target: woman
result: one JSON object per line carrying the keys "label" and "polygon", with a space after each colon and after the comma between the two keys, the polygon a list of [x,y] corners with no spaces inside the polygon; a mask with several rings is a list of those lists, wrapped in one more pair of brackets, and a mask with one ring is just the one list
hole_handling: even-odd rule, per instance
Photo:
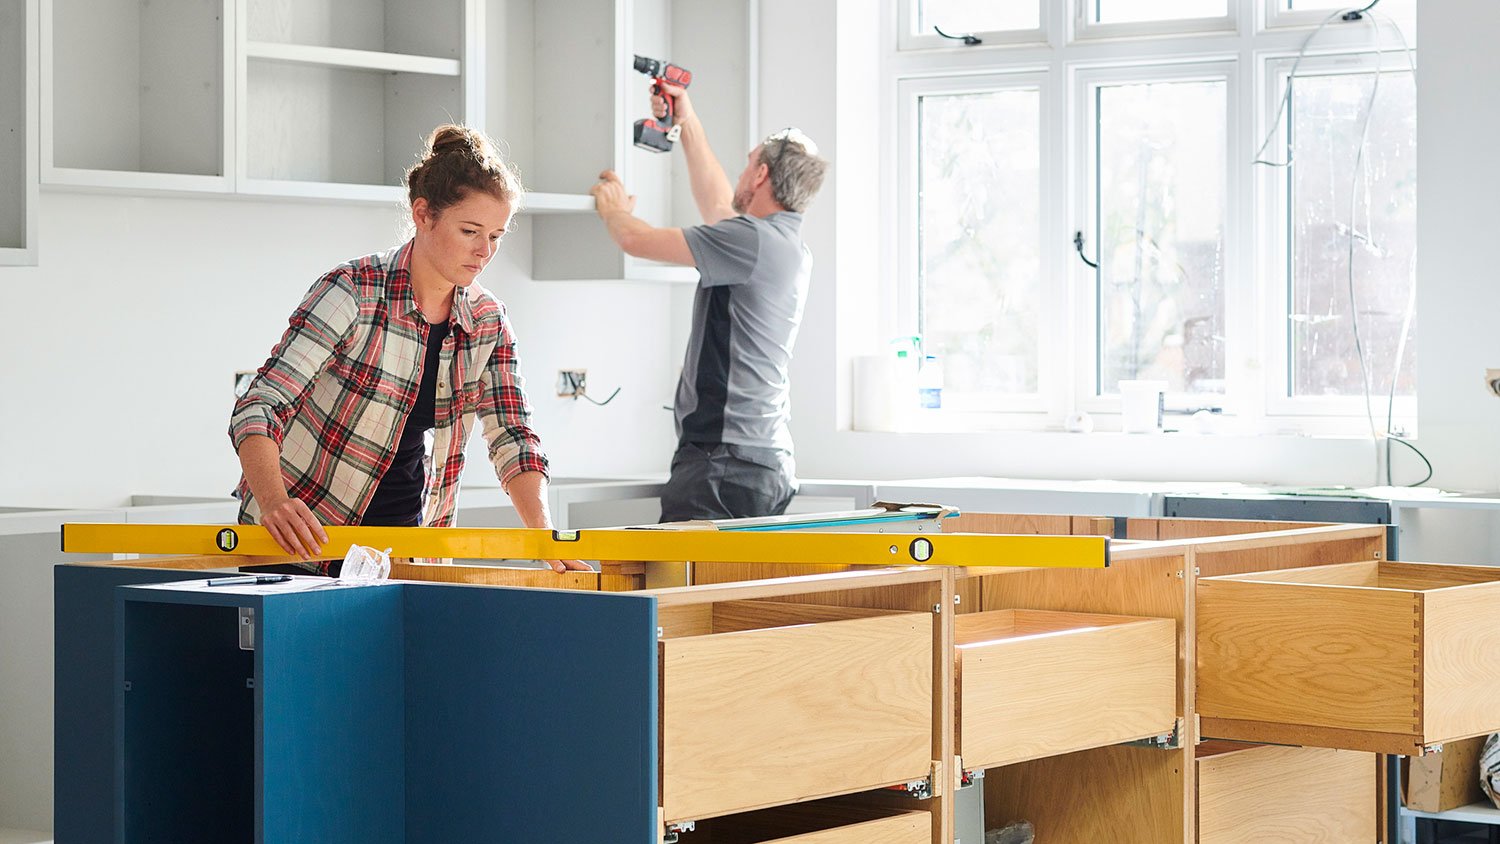
{"label": "woman", "polygon": [[[529,424],[530,412],[519,375],[513,334],[502,303],[474,281],[494,255],[523,193],[518,177],[480,132],[448,124],[433,131],[422,159],[405,174],[414,234],[402,247],[343,263],[317,281],[292,315],[286,332],[235,407],[229,432],[242,466],[240,522],[263,524],[286,553],[311,561],[328,539],[321,525],[448,526],[453,522],[466,438],[474,416],[481,422],[495,470],[526,527],[551,528],[545,500],[547,461]],[[579,561],[551,560],[553,570],[588,569]],[[329,574],[327,564],[305,562],[302,567]],[[431,430],[430,454],[423,442]]]}

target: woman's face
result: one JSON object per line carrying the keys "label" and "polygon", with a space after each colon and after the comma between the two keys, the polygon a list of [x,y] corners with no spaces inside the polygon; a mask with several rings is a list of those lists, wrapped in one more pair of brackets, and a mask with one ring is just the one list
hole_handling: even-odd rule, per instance
{"label": "woman's face", "polygon": [[413,202],[412,214],[422,252],[427,262],[447,281],[459,287],[466,287],[472,283],[494,255],[511,219],[512,205],[482,191],[470,191],[462,200],[434,215],[424,198]]}

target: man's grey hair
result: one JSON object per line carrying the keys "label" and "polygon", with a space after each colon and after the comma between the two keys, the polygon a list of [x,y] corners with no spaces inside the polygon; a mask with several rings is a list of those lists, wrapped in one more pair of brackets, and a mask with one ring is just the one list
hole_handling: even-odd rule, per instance
{"label": "man's grey hair", "polygon": [[828,166],[828,161],[818,156],[816,144],[799,130],[788,128],[768,136],[760,145],[760,162],[767,165],[773,199],[783,207],[792,212],[803,212],[820,189]]}

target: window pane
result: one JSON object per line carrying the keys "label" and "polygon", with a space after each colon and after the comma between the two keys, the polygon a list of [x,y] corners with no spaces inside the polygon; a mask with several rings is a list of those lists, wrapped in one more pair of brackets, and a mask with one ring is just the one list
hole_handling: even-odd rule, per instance
{"label": "window pane", "polygon": [[[1291,277],[1289,300],[1291,395],[1363,395],[1363,376],[1350,313],[1358,314],[1359,337],[1373,394],[1388,395],[1412,292],[1416,238],[1416,122],[1415,87],[1410,72],[1384,72],[1370,119],[1367,144],[1357,177],[1354,169],[1361,125],[1369,106],[1374,73],[1305,77],[1294,81],[1290,111],[1294,164],[1288,171],[1290,195]],[[1398,395],[1414,395],[1416,364],[1414,321],[1405,345],[1396,386]],[[1351,187],[1355,191],[1352,308],[1349,275]]]}
{"label": "window pane", "polygon": [[1099,393],[1115,392],[1120,379],[1165,380],[1172,392],[1223,394],[1225,373],[1223,267],[1226,172],[1225,154],[1226,86],[1222,80],[1104,86],[1097,89],[1097,210],[1101,233],[1098,271]]}
{"label": "window pane", "polygon": [[1227,0],[1095,0],[1095,10],[1094,21],[1102,23],[1119,23],[1225,17],[1228,13]]}
{"label": "window pane", "polygon": [[918,0],[919,33],[932,35],[934,25],[951,35],[978,32],[1033,30],[1040,28],[1039,3],[1035,0]]}
{"label": "window pane", "polygon": [[919,102],[919,324],[929,352],[942,356],[946,390],[958,393],[1031,393],[1037,390],[1038,374],[1040,175],[1040,102],[1037,90],[1011,90],[978,94],[925,96]]}

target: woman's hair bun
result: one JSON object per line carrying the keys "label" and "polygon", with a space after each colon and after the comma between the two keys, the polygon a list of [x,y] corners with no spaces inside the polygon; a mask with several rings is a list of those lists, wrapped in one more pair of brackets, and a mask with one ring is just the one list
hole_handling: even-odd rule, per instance
{"label": "woman's hair bun", "polygon": [[525,193],[514,168],[497,153],[495,146],[482,132],[469,127],[453,124],[444,124],[434,129],[427,139],[426,149],[417,162],[406,174],[405,180],[408,191],[408,201],[414,204],[417,199],[425,199],[433,213],[440,213],[473,191],[483,191],[516,207]]}
{"label": "woman's hair bun", "polygon": [[429,157],[443,154],[454,151],[472,151],[477,152],[472,131],[464,127],[452,124],[448,124],[439,127],[432,132],[429,141]]}

